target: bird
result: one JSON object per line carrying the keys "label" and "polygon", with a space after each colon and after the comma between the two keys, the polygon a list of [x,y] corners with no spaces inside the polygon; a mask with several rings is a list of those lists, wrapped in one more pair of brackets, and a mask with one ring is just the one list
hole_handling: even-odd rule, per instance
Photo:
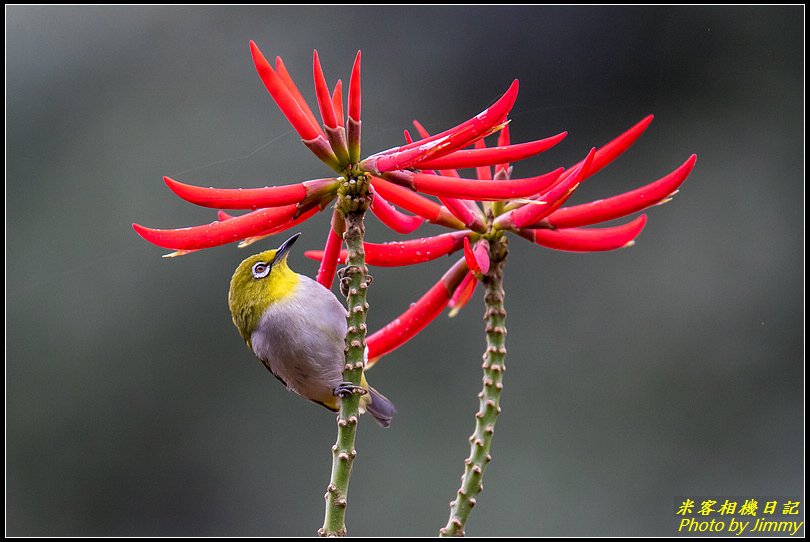
{"label": "bird", "polygon": [[244,259],[238,266],[232,276],[228,295],[228,302],[233,323],[249,348],[265,366],[287,389],[332,411],[340,410],[340,397],[347,393],[361,393],[360,410],[369,412],[382,427],[388,427],[396,411],[392,402],[368,384],[364,373],[359,387],[343,381],[342,371],[345,364],[344,350],[347,327],[345,307],[331,291],[310,277],[295,272],[287,265],[288,252],[301,234],[297,233],[288,239],[276,249],[264,251]]}

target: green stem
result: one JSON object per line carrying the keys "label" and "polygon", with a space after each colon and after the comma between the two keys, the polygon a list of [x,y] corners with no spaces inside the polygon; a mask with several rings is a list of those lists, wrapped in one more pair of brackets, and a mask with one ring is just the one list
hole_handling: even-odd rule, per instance
{"label": "green stem", "polygon": [[[366,318],[368,307],[365,294],[372,279],[368,276],[363,245],[364,235],[364,215],[369,203],[367,178],[362,175],[343,182],[338,193],[337,209],[345,221],[344,241],[348,250],[347,265],[341,272],[341,288],[347,296],[347,329],[343,380],[356,386],[359,392],[365,361]],[[318,534],[322,536],[346,536],[345,515],[352,464],[356,456],[355,438],[359,416],[360,393],[354,393],[341,399],[340,411],[337,418],[338,431],[336,443],[332,448],[333,459],[331,477],[325,496],[326,503],[324,523]]]}
{"label": "green stem", "polygon": [[440,530],[440,536],[464,536],[464,529],[470,513],[476,502],[476,497],[483,489],[482,478],[487,465],[491,460],[490,450],[497,418],[501,410],[499,403],[506,356],[505,339],[506,335],[503,281],[503,269],[508,250],[506,237],[500,236],[492,240],[490,249],[491,267],[484,279],[485,291],[486,350],[483,357],[483,389],[478,395],[480,402],[479,409],[475,416],[475,430],[470,438],[471,448],[470,455],[465,461],[465,467],[461,486],[457,493],[455,500],[450,503],[451,511],[447,525]]}

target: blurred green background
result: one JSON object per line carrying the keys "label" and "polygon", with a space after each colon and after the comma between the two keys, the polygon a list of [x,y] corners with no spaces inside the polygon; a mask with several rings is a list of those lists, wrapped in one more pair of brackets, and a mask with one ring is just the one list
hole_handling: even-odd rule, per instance
{"label": "blurred green background", "polygon": [[[570,131],[560,146],[515,168],[519,177],[572,163],[652,111],[657,120],[632,150],[577,191],[575,203],[611,195],[659,178],[696,151],[699,164],[673,203],[651,210],[649,224],[633,249],[601,254],[556,253],[514,238],[507,268],[508,358],[503,407],[484,490],[467,530],[476,535],[673,535],[675,497],[684,495],[803,496],[803,7],[756,8],[470,7],[361,8],[357,7],[6,7],[6,311],[6,528],[9,535],[312,535],[320,525],[335,428],[333,415],[284,391],[246,348],[231,323],[225,300],[230,273],[247,253],[231,245],[172,260],[134,234],[131,222],[171,228],[208,222],[215,215],[175,198],[161,182],[162,174],[205,185],[258,186],[321,177],[327,169],[301,145],[255,75],[246,43],[254,38],[268,57],[280,54],[310,99],[312,48],[318,48],[329,82],[347,78],[356,49],[363,48],[364,154],[397,145],[413,117],[438,131],[476,114],[518,77],[522,88],[511,118],[513,142]],[[388,431],[362,420],[347,522],[353,535],[434,535],[444,523],[466,455],[480,383],[481,301],[479,296],[456,319],[440,318],[424,333],[376,366],[370,379],[398,405],[399,413]],[[451,259],[413,268],[376,270],[370,297],[372,330],[394,318],[439,278]],[[329,218],[324,214],[304,224],[298,249],[322,246]],[[317,267],[298,250],[289,258],[294,269],[314,276]],[[396,236],[369,218],[369,240],[382,241]],[[255,248],[274,247],[282,235]]]}

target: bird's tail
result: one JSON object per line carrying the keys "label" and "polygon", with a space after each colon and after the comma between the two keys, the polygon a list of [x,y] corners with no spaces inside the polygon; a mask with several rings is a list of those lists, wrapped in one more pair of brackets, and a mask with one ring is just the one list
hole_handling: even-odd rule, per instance
{"label": "bird's tail", "polygon": [[394,414],[396,413],[396,409],[393,403],[371,386],[368,386],[370,402],[365,405],[366,410],[370,413],[381,426],[385,428],[389,427]]}

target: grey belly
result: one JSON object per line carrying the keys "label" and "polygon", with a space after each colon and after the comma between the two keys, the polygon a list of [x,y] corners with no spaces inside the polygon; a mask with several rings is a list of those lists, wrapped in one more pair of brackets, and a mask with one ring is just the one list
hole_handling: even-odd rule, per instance
{"label": "grey belly", "polygon": [[[344,338],[335,336],[334,325],[324,326],[324,313],[308,316],[290,307],[280,307],[267,311],[251,338],[252,346],[255,353],[272,372],[287,385],[288,389],[311,400],[322,402],[332,399],[332,391],[342,380],[343,355]],[[345,320],[336,321],[338,331],[342,328],[345,337]]]}

